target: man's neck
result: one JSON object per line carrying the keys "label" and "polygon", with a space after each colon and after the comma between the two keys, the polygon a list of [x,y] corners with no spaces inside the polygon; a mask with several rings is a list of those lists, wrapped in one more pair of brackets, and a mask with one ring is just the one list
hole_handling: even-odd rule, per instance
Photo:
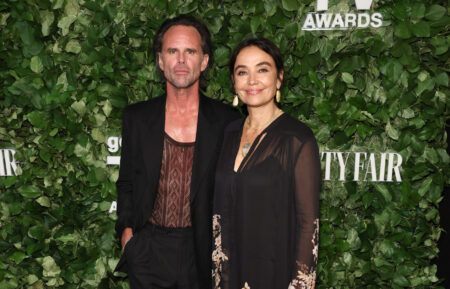
{"label": "man's neck", "polygon": [[167,111],[175,112],[180,113],[184,113],[190,111],[197,111],[199,107],[199,92],[198,83],[196,83],[191,86],[187,88],[176,88],[168,83],[167,86],[167,94],[166,107]]}

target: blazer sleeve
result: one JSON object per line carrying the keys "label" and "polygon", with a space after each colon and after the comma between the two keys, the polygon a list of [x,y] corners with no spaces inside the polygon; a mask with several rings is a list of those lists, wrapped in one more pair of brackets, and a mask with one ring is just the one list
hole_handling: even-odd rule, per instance
{"label": "blazer sleeve", "polygon": [[132,147],[131,142],[132,140],[129,108],[125,108],[123,113],[122,136],[122,144],[120,164],[119,177],[116,183],[117,193],[118,191],[117,210],[117,214],[118,218],[115,227],[117,233],[120,241],[123,230],[127,227],[133,227],[132,217],[133,215],[133,197],[132,168]]}

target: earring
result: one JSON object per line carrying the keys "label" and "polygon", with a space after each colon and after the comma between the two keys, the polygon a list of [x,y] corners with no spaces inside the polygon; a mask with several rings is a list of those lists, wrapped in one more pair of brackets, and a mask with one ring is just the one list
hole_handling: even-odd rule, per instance
{"label": "earring", "polygon": [[235,107],[237,107],[239,102],[239,99],[237,95],[235,95],[233,100],[232,105]]}
{"label": "earring", "polygon": [[276,102],[279,103],[281,99],[281,94],[279,89],[277,89],[276,94]]}

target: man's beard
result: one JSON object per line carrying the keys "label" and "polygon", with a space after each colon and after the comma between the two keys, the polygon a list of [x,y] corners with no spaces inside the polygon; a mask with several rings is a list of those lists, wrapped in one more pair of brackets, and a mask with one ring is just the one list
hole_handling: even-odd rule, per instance
{"label": "man's beard", "polygon": [[190,87],[199,80],[199,76],[197,77],[193,75],[186,75],[187,77],[178,78],[176,77],[172,77],[170,74],[169,77],[165,76],[167,81],[174,87],[178,89],[188,88]]}

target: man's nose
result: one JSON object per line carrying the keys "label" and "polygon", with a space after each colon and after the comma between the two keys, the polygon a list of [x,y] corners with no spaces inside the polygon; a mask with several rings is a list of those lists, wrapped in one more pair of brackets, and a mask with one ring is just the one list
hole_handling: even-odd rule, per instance
{"label": "man's nose", "polygon": [[178,63],[183,63],[184,65],[185,61],[185,57],[184,53],[179,53],[178,56]]}

